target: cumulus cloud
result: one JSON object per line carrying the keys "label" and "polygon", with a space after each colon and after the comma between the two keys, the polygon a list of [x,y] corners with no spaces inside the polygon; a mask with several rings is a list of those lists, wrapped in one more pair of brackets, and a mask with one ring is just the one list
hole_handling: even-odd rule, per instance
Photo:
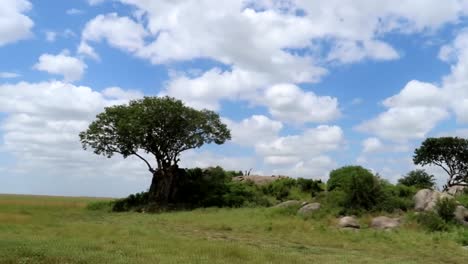
{"label": "cumulus cloud", "polygon": [[265,116],[261,115],[254,115],[250,117],[243,120],[238,123],[229,119],[225,118],[223,120],[227,125],[231,131],[232,137],[232,142],[239,145],[253,146],[263,141],[263,142],[271,140],[277,137],[278,134],[283,127],[283,125],[281,122],[273,120]]}
{"label": "cumulus cloud", "polygon": [[39,57],[39,61],[34,67],[35,69],[53,74],[63,75],[65,81],[73,82],[74,81],[80,80],[85,71],[87,66],[84,62],[77,58],[69,56],[66,50],[57,55],[49,54],[44,54]]}
{"label": "cumulus cloud", "polygon": [[21,76],[20,74],[13,72],[0,72],[0,78],[3,79],[8,79],[17,78]]}
{"label": "cumulus cloud", "polygon": [[327,96],[318,96],[311,92],[305,92],[295,85],[285,84],[281,84],[279,85],[275,85],[267,89],[264,96],[259,100],[267,106],[272,116],[281,120],[288,122],[302,123],[313,122],[326,122],[335,119],[340,115],[340,111],[338,107],[338,99]]}
{"label": "cumulus cloud", "polygon": [[78,137],[78,133],[86,128],[92,119],[107,106],[126,102],[127,98],[114,95],[112,99],[88,87],[74,85],[57,81],[53,82],[31,83],[23,82],[0,86],[0,112],[5,113],[7,118],[2,122],[1,129],[3,133],[2,148],[16,157],[16,166],[12,170],[16,172],[36,175],[39,171],[46,175],[83,177],[98,175],[118,175],[124,177],[143,176],[145,171],[137,159],[131,159],[127,161],[117,158],[111,161],[103,157],[98,157],[89,152],[85,152],[81,148]]}
{"label": "cumulus cloud", "polygon": [[362,143],[364,153],[369,153],[378,151],[382,149],[383,145],[381,141],[377,138],[373,137],[365,139]]}
{"label": "cumulus cloud", "polygon": [[366,121],[358,126],[358,130],[374,134],[386,139],[397,141],[406,141],[410,139],[422,139],[441,121],[448,117],[449,113],[446,107],[447,102],[446,95],[441,89],[431,84],[417,81],[410,81],[398,94],[383,101],[383,105],[389,109],[380,114],[374,119]]}
{"label": "cumulus cloud", "polygon": [[35,23],[27,16],[24,14],[32,8],[32,4],[28,1],[24,0],[5,0],[0,2],[0,17],[3,19],[0,19],[0,46],[30,37],[33,33],[31,31]]}

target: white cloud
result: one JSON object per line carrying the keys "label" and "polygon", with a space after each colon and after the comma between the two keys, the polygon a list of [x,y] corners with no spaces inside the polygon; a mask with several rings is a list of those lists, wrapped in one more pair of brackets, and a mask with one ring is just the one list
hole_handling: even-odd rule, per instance
{"label": "white cloud", "polygon": [[32,34],[31,30],[35,23],[27,16],[24,13],[28,12],[32,7],[31,2],[24,0],[4,0],[0,2],[0,46],[30,37]]}
{"label": "white cloud", "polygon": [[46,41],[49,42],[55,42],[57,35],[57,33],[53,31],[46,31],[45,33],[46,37]]}
{"label": "white cloud", "polygon": [[395,141],[405,141],[411,139],[422,139],[441,121],[447,118],[450,115],[447,109],[447,97],[443,90],[431,84],[418,81],[410,81],[398,94],[384,100],[382,104],[388,108],[388,110],[380,114],[375,118],[359,125],[358,130],[371,133],[379,136],[383,138]]}
{"label": "white cloud", "polygon": [[249,146],[253,146],[259,143],[271,140],[277,137],[278,134],[283,127],[283,125],[281,122],[272,120],[265,116],[261,115],[254,115],[249,118],[244,119],[238,123],[226,118],[223,118],[223,122],[227,124],[227,125],[231,131],[232,137],[232,142],[239,145]]}
{"label": "white cloud", "polygon": [[383,148],[383,144],[382,143],[378,138],[373,137],[365,139],[362,143],[363,147],[363,152],[365,153],[369,153],[378,151],[382,149]]}
{"label": "white cloud", "polygon": [[71,15],[76,15],[83,14],[84,12],[83,10],[74,8],[72,8],[67,10],[66,9],[66,14]]}
{"label": "white cloud", "polygon": [[101,92],[103,95],[109,98],[118,99],[132,100],[137,99],[143,97],[143,95],[140,91],[134,90],[125,90],[119,87],[108,87]]}
{"label": "white cloud", "polygon": [[[213,68],[198,76],[178,75],[169,82],[164,93],[183,99],[191,105],[200,108],[220,109],[220,101],[241,99],[252,102],[269,87],[279,83],[295,85],[319,81],[327,72],[324,68],[329,61],[349,63],[370,59],[375,60],[391,60],[399,58],[399,54],[390,44],[383,41],[383,36],[388,33],[408,33],[433,31],[445,24],[457,22],[458,18],[467,13],[468,1],[452,0],[441,2],[437,0],[410,0],[372,2],[368,0],[348,1],[249,1],[239,0],[225,1],[209,0],[169,1],[121,0],[120,2],[137,8],[135,19],[114,14],[101,15],[88,22],[83,32],[79,52],[98,58],[92,46],[93,42],[106,41],[112,46],[157,64],[169,63],[175,61],[187,61],[199,58],[210,59],[226,65],[229,70]],[[330,42],[331,49],[324,54],[319,42]],[[314,94],[305,95],[313,100]]]}
{"label": "white cloud", "polygon": [[35,69],[53,74],[63,75],[65,81],[69,81],[71,82],[76,81],[80,79],[84,73],[87,66],[84,62],[79,59],[72,57],[68,55],[68,51],[66,50],[57,55],[49,54],[44,54],[39,57],[39,61],[34,67]]}
{"label": "white cloud", "polygon": [[135,52],[142,49],[144,45],[144,38],[147,34],[143,26],[139,24],[127,17],[120,17],[115,13],[111,13],[106,15],[100,15],[87,23],[82,33],[82,41],[78,50],[78,52],[95,58],[97,57],[92,48],[88,43],[90,41],[98,42],[104,40],[106,40],[108,44],[114,47],[131,52]]}
{"label": "white cloud", "polygon": [[395,141],[405,141],[411,139],[422,139],[441,121],[448,117],[449,115],[445,109],[436,107],[414,106],[412,107],[399,107],[391,108],[377,116],[376,118],[365,122],[358,126],[358,130],[375,134],[383,138]]}
{"label": "white cloud", "polygon": [[278,84],[267,89],[264,96],[259,101],[264,103],[269,109],[272,116],[286,122],[304,123],[311,122],[324,122],[333,120],[340,116],[340,111],[338,107],[338,99],[327,96],[318,96],[311,92],[305,92],[295,85],[285,84]]}
{"label": "white cloud", "polygon": [[12,72],[0,72],[0,78],[2,79],[6,79],[17,78],[21,76],[20,74]]}

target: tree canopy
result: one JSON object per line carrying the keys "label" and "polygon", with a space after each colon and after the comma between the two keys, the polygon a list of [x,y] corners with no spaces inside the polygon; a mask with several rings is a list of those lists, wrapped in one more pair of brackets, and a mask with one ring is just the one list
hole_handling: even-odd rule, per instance
{"label": "tree canopy", "polygon": [[178,163],[181,152],[189,149],[198,148],[207,143],[222,144],[231,138],[230,132],[226,125],[222,123],[217,113],[207,110],[197,110],[184,105],[182,101],[169,97],[144,97],[146,98],[130,101],[129,105],[120,105],[107,107],[104,112],[97,115],[96,120],[90,124],[88,129],[80,133],[81,142],[84,149],[91,148],[97,154],[111,157],[117,153],[127,157],[133,155],[137,156],[145,162],[151,172],[156,170],[141,154],[141,151],[154,155],[158,169],[163,170]]}
{"label": "tree canopy", "polygon": [[415,170],[411,171],[406,175],[398,180],[398,183],[407,186],[414,186],[421,189],[428,188],[433,188],[435,184],[435,180],[433,175],[428,174],[425,170]]}
{"label": "tree canopy", "polygon": [[[130,101],[128,105],[118,105],[105,108],[104,112],[99,114],[86,131],[81,132],[79,136],[84,149],[92,148],[96,154],[111,157],[115,154],[121,154],[125,158],[133,155],[145,162],[149,170],[154,175],[149,190],[149,199],[159,207],[164,207],[175,200],[179,186],[177,182],[183,175],[177,165],[181,153],[186,150],[197,148],[208,143],[222,144],[231,138],[230,132],[226,125],[222,123],[218,114],[208,110],[197,110],[184,105],[182,101],[169,97],[146,97],[142,99]],[[157,167],[147,160],[143,153],[154,155]]]}
{"label": "tree canopy", "polygon": [[420,147],[416,149],[413,159],[415,164],[424,166],[429,165],[434,165],[443,169],[449,176],[447,183],[444,187],[444,189],[454,186],[468,186],[468,139],[453,137],[442,137],[440,138],[429,138],[424,141]]}

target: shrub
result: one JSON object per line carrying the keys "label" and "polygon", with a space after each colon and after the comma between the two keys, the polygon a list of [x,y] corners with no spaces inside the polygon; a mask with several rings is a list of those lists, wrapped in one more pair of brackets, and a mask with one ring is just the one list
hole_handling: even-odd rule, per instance
{"label": "shrub", "polygon": [[120,199],[113,202],[112,211],[116,212],[133,211],[131,210],[139,211],[143,209],[148,203],[148,199],[149,197],[148,192],[143,192],[139,193],[129,195],[127,198]]}
{"label": "shrub", "polygon": [[452,221],[454,217],[454,213],[457,205],[455,200],[450,198],[445,197],[438,200],[436,204],[435,209],[437,213],[444,221],[448,222]]}
{"label": "shrub", "polygon": [[464,193],[460,195],[456,196],[457,201],[461,203],[460,204],[467,208],[468,208],[468,188],[466,189],[465,189]]}
{"label": "shrub", "polygon": [[447,231],[449,228],[448,224],[437,214],[433,212],[425,212],[427,213],[422,213],[416,216],[416,219],[419,224],[427,230],[431,232],[442,231]]}
{"label": "shrub", "polygon": [[391,213],[396,210],[400,210],[407,211],[414,207],[413,197],[416,192],[415,187],[410,187],[400,184],[395,186],[385,181],[380,182],[382,192],[377,204],[376,210],[381,211],[385,211]]}
{"label": "shrub", "polygon": [[320,180],[314,180],[310,179],[298,178],[296,181],[298,188],[303,192],[309,192],[313,198],[315,196],[324,190],[322,187],[322,181]]}
{"label": "shrub", "polygon": [[398,183],[407,186],[413,186],[419,189],[432,188],[435,186],[435,180],[434,176],[429,174],[424,170],[412,170],[414,171],[410,171],[407,175],[402,178],[398,180]]}
{"label": "shrub", "polygon": [[113,201],[98,201],[96,202],[91,202],[87,204],[86,208],[87,210],[96,211],[111,211],[114,203]]}
{"label": "shrub", "polygon": [[371,210],[376,206],[381,195],[381,190],[379,181],[377,177],[373,175],[370,171],[360,166],[347,166],[339,169],[335,170],[330,173],[330,178],[327,183],[328,189],[329,191],[340,190],[344,193],[344,200],[342,205],[344,208],[345,212],[347,211],[355,213],[361,210]]}
{"label": "shrub", "polygon": [[261,187],[262,191],[265,195],[269,195],[275,197],[277,200],[282,201],[286,200],[290,194],[291,188],[292,188],[297,185],[296,184],[296,180],[294,179],[289,178],[285,178],[283,179],[279,179]]}
{"label": "shrub", "polygon": [[351,183],[351,179],[356,175],[361,176],[371,176],[373,177],[372,173],[368,170],[360,166],[347,166],[331,171],[329,176],[330,176],[328,181],[327,182],[327,187],[328,191],[331,191],[337,188],[341,188],[343,189],[348,188]]}

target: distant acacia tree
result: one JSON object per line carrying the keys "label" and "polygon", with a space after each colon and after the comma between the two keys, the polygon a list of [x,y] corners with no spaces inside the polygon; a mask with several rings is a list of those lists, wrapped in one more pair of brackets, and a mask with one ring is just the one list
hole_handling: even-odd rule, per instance
{"label": "distant acacia tree", "polygon": [[444,191],[453,186],[468,186],[468,139],[453,137],[442,137],[440,138],[428,138],[422,143],[421,147],[416,149],[413,160],[416,165],[434,165],[443,169],[449,176],[447,183],[444,187]]}
{"label": "distant acacia tree", "polygon": [[[231,138],[230,132],[226,125],[222,123],[217,113],[207,110],[196,110],[185,105],[179,100],[169,97],[144,97],[146,98],[130,101],[129,105],[120,105],[107,107],[103,113],[99,114],[86,131],[81,132],[79,136],[84,149],[92,148],[96,154],[111,157],[115,154],[120,154],[125,158],[132,156],[136,156],[144,162],[153,176],[149,192],[150,200],[163,208],[168,204],[176,191],[175,180],[177,176],[179,157],[183,151],[200,147],[207,143],[222,144]],[[142,153],[150,154],[154,157],[156,166],[149,160]]]}
{"label": "distant acacia tree", "polygon": [[418,188],[424,189],[425,188],[433,188],[435,184],[435,180],[434,175],[432,175],[428,174],[425,170],[415,170],[411,171],[402,178],[398,179],[398,183],[407,186],[414,186]]}

